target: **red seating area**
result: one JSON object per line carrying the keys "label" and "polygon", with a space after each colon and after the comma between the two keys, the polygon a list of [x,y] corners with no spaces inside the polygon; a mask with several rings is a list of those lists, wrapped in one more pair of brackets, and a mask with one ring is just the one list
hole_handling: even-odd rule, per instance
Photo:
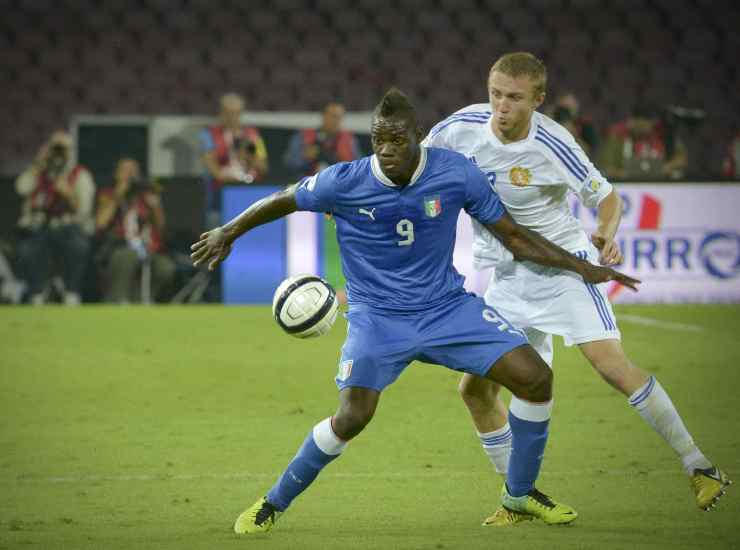
{"label": "red seating area", "polygon": [[318,110],[329,98],[342,100],[350,110],[370,110],[383,89],[394,83],[416,98],[426,126],[469,102],[486,100],[485,74],[497,56],[507,51],[527,49],[542,57],[549,67],[551,99],[560,91],[572,90],[581,98],[582,108],[602,128],[624,116],[639,101],[705,108],[709,116],[701,130],[692,135],[692,161],[700,156],[710,175],[719,171],[719,156],[740,121],[737,106],[740,78],[738,66],[740,5],[731,0],[397,0],[4,0],[0,29],[0,65],[5,99],[0,104],[0,167],[15,159],[28,159],[52,129],[66,124],[71,114],[210,114],[216,110],[216,98],[227,89],[241,92],[253,110]]}

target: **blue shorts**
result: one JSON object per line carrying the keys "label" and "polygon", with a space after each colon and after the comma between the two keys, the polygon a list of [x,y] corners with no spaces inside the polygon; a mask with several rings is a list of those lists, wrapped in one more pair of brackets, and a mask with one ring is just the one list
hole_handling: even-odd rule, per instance
{"label": "blue shorts", "polygon": [[511,350],[527,343],[524,333],[510,324],[480,298],[471,294],[464,294],[434,309],[410,313],[388,313],[362,305],[351,307],[348,313],[348,334],[343,347],[337,375],[335,380],[340,390],[346,387],[364,387],[381,391],[396,380],[411,361],[415,360],[444,366],[454,370],[484,376],[500,357]]}

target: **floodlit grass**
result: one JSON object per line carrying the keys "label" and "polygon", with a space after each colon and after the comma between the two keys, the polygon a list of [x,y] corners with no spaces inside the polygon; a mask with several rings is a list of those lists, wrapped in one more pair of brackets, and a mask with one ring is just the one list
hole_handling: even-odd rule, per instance
{"label": "floodlit grass", "polygon": [[[698,511],[677,458],[626,404],[626,399],[603,383],[574,348],[556,347],[555,411],[539,488],[577,508],[581,517],[569,528],[554,528],[535,523],[504,529],[483,528],[479,524],[497,505],[500,483],[484,455],[456,390],[458,375],[439,367],[414,363],[383,396],[375,419],[266,535],[242,539],[231,532],[235,517],[268,489],[295,452],[310,428],[335,410],[337,399],[333,378],[345,329],[341,319],[331,334],[314,341],[298,341],[280,333],[265,307],[165,307],[1,308],[0,317],[0,548],[191,549],[359,549],[714,548],[739,548],[740,486],[733,486],[713,514]],[[737,306],[697,307],[617,307],[619,312],[700,327],[691,331],[621,322],[625,346],[633,361],[656,374],[673,399],[700,446],[735,479],[740,478],[740,415],[736,401],[740,385],[740,310]]]}

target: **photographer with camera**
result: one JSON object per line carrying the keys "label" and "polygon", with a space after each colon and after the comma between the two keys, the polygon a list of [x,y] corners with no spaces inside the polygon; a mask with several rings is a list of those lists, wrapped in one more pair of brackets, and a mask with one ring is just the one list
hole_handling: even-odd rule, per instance
{"label": "photographer with camera", "polygon": [[728,146],[726,155],[723,161],[722,168],[722,175],[725,177],[735,179],[740,179],[740,131],[738,131]]}
{"label": "photographer with camera", "polygon": [[293,135],[283,158],[284,163],[296,172],[296,176],[309,176],[332,164],[344,161],[351,161],[361,156],[357,141],[353,134],[341,129],[342,122],[345,112],[343,105],[332,101],[326,105],[322,114],[322,125],[317,129],[310,128],[298,131]]}
{"label": "photographer with camera", "polygon": [[19,273],[28,285],[31,304],[42,304],[46,301],[47,287],[53,262],[59,262],[64,285],[63,300],[66,305],[76,305],[80,303],[80,293],[93,226],[92,213],[95,190],[95,184],[89,171],[72,160],[72,139],[65,131],[56,131],[40,149],[33,164],[18,177],[15,183],[16,190],[23,200],[19,222],[20,237],[17,250]]}
{"label": "photographer with camera", "polygon": [[[115,171],[113,185],[99,192],[96,219],[99,241],[96,260],[103,273],[104,285],[104,301],[116,303],[127,303],[134,300],[137,295],[150,295],[155,299],[164,288],[172,282],[175,272],[175,265],[172,259],[164,254],[163,237],[165,226],[165,215],[162,207],[159,187],[141,178],[139,164],[135,159],[125,158],[118,161]],[[137,288],[141,269],[150,270],[150,288]]]}
{"label": "photographer with camera", "polygon": [[601,150],[600,165],[610,179],[679,179],[683,177],[688,164],[688,155],[686,147],[677,132],[677,121],[682,120],[670,109],[663,109],[647,104],[637,104],[629,118],[609,128],[605,142]]}
{"label": "photographer with camera", "polygon": [[220,103],[219,124],[203,130],[200,135],[203,162],[207,170],[205,181],[206,187],[206,224],[209,228],[220,224],[221,192],[222,187],[227,184],[250,184],[263,178],[268,170],[268,162],[267,151],[259,131],[255,128],[242,125],[240,120],[244,110],[244,99],[236,94],[230,93],[221,97]]}

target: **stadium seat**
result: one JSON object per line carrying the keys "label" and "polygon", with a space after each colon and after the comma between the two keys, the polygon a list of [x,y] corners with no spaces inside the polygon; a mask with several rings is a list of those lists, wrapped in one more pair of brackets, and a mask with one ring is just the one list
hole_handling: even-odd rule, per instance
{"label": "stadium seat", "polygon": [[[624,108],[641,99],[700,102],[737,123],[738,116],[730,101],[739,85],[734,52],[740,50],[740,38],[737,33],[738,5],[728,0],[695,0],[678,5],[670,0],[627,0],[618,3],[601,0],[503,0],[488,4],[475,0],[438,0],[431,5],[423,0],[359,0],[351,5],[342,0],[141,0],[135,10],[127,0],[78,0],[61,3],[48,0],[12,0],[0,21],[0,74],[7,86],[11,108],[29,108],[12,89],[21,86],[26,97],[59,108],[113,113],[141,108],[153,113],[159,108],[214,110],[213,102],[224,89],[236,89],[265,107],[311,108],[320,104],[311,89],[323,96],[343,94],[351,106],[371,108],[379,93],[394,81],[425,100],[424,116],[433,119],[457,109],[469,101],[486,101],[484,81],[490,64],[503,52],[519,49],[532,50],[547,62],[551,78],[551,94],[563,89],[577,90],[583,106],[607,123],[617,119]],[[710,86],[685,86],[687,80],[700,78]],[[96,92],[80,83],[100,80]],[[611,86],[621,91],[619,101],[610,96]],[[39,96],[52,83],[59,91]],[[24,142],[11,137],[13,151]],[[269,83],[285,90],[262,90]],[[174,89],[182,97],[167,101]],[[14,118],[0,112],[0,121]]]}

